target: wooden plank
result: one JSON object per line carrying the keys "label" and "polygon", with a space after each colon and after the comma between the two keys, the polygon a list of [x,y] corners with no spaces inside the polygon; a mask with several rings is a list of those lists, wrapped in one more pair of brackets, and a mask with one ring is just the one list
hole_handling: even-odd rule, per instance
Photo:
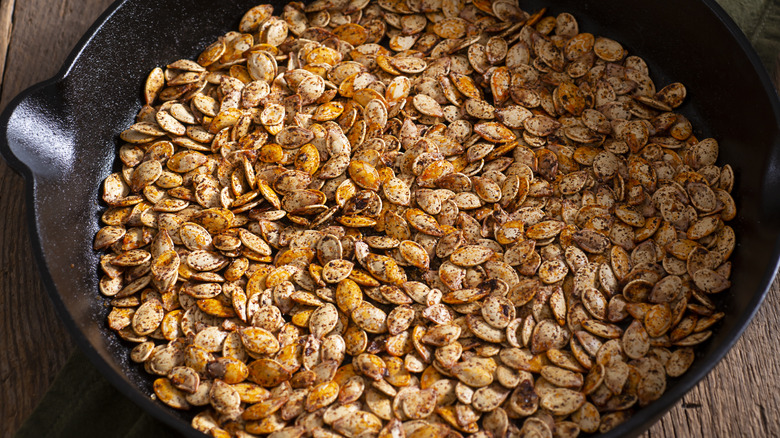
{"label": "wooden plank", "polygon": [[0,80],[2,80],[4,74],[8,48],[9,47],[13,24],[13,13],[15,6],[15,0],[1,0],[0,3]]}
{"label": "wooden plank", "polygon": [[[73,349],[73,343],[55,313],[52,305],[40,282],[31,250],[23,194],[23,180],[0,160],[0,208],[4,218],[0,233],[0,347],[0,381],[3,389],[0,394],[0,436],[10,436],[32,411]],[[72,48],[87,29],[112,0],[27,0],[23,1],[3,0],[0,6],[0,53],[8,55],[0,64],[5,67],[0,109],[4,109],[8,101],[24,89],[55,74]]]}
{"label": "wooden plank", "polygon": [[11,38],[11,43],[8,53],[6,77],[3,82],[3,89],[0,108],[4,108],[9,100],[29,86],[53,76],[59,70],[67,56],[81,37],[102,12],[111,4],[113,0],[27,0],[16,2],[14,13],[14,22],[25,24],[16,26]]}

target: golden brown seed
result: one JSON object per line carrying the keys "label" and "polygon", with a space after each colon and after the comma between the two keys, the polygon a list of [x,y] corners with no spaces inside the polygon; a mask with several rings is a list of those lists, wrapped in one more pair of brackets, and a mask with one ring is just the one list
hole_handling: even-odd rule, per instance
{"label": "golden brown seed", "polygon": [[[693,363],[693,346],[706,341],[723,315],[708,296],[729,288],[735,233],[725,222],[736,217],[734,170],[718,164],[718,141],[693,138],[694,125],[676,111],[688,96],[684,84],[654,85],[647,63],[613,40],[583,32],[571,14],[528,13],[508,2],[442,0],[383,2],[317,0],[306,5],[290,4],[276,17],[270,5],[255,6],[242,17],[237,30],[222,35],[193,61],[182,59],[151,71],[142,88],[145,103],[134,123],[120,134],[122,170],[105,178],[102,197],[109,206],[93,246],[109,253],[101,258],[100,292],[112,300],[108,323],[126,341],[138,343],[130,358],[162,378],[153,385],[159,399],[173,408],[209,407],[192,419],[194,428],[216,436],[251,434],[285,437],[377,436],[446,437],[453,430],[471,436],[571,436],[608,430],[663,394],[667,376],[681,376]],[[156,348],[150,338],[169,342]]]}
{"label": "golden brown seed", "polygon": [[155,393],[159,399],[161,401],[167,405],[177,409],[189,409],[190,405],[185,398],[183,393],[173,385],[169,379],[165,378],[161,378],[154,381],[154,389]]}

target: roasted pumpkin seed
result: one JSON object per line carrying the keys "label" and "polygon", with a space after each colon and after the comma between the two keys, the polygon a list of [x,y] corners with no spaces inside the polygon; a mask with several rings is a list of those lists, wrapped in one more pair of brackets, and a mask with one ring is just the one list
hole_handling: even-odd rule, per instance
{"label": "roasted pumpkin seed", "polygon": [[646,62],[610,38],[583,32],[571,14],[528,13],[511,1],[411,0],[349,1],[317,0],[306,5],[291,2],[275,17],[271,5],[256,5],[241,18],[238,29],[221,36],[193,61],[182,59],[152,70],[142,86],[144,106],[133,125],[121,133],[118,155],[124,167],[104,180],[102,198],[108,206],[93,245],[102,252],[100,291],[112,303],[107,323],[124,339],[137,343],[130,357],[160,378],[153,385],[156,398],[176,409],[203,408],[192,420],[193,427],[216,436],[329,437],[443,437],[459,433],[474,436],[571,436],[608,430],[663,394],[667,377],[681,376],[694,362],[693,346],[706,341],[723,315],[708,296],[729,289],[735,231],[725,223],[736,216],[733,169],[718,166],[718,140],[694,138],[692,122],[674,111],[688,98],[685,85],[672,82],[656,90]]}

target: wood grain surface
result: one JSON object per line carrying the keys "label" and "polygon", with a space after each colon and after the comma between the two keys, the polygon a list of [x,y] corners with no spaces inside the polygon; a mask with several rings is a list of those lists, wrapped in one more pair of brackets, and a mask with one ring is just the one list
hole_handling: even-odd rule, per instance
{"label": "wood grain surface", "polygon": [[[53,306],[43,288],[31,250],[22,179],[0,159],[0,271],[0,389],[0,437],[11,436],[40,400],[74,348],[73,342],[55,313]],[[90,25],[111,4],[113,0],[1,0],[0,5],[0,67],[2,74],[0,109],[4,109],[12,98],[29,86],[51,77],[58,71],[68,54]]]}
{"label": "wood grain surface", "polygon": [[[31,252],[27,226],[27,214],[23,200],[23,181],[0,159],[0,298],[0,436],[10,436],[35,407],[75,346],[57,317],[40,281]],[[715,369],[643,436],[650,437],[780,437],[780,340],[776,338],[780,325],[780,285],[776,279],[768,297],[755,319],[735,347]],[[112,0],[0,0],[0,111],[16,95],[30,85],[53,76],[81,36]]]}

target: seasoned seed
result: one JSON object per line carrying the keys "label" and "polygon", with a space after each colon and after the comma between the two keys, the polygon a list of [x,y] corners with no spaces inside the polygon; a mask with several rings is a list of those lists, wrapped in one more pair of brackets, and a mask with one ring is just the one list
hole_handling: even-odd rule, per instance
{"label": "seasoned seed", "polygon": [[[100,293],[113,297],[108,323],[123,338],[139,344],[130,357],[163,378],[153,385],[161,401],[178,408],[210,405],[218,412],[195,414],[193,427],[216,436],[242,435],[234,428],[275,437],[385,436],[444,437],[452,430],[482,438],[488,436],[566,436],[609,430],[665,391],[666,376],[680,376],[692,365],[693,346],[706,341],[723,315],[707,295],[728,289],[735,233],[725,222],[736,217],[731,166],[718,167],[718,141],[693,139],[694,125],[674,111],[686,100],[686,86],[674,82],[657,91],[646,62],[611,39],[582,32],[571,14],[528,14],[510,2],[439,0],[388,2],[318,0],[306,6],[290,4],[276,18],[270,5],[258,5],[243,16],[238,29],[219,38],[194,61],[179,60],[150,72],[143,87],[144,107],[122,137],[119,157],[125,167],[105,180],[102,197],[109,206],[93,246],[112,253],[101,258]],[[167,339],[170,345],[156,347],[147,337]],[[508,418],[529,417],[515,427]]]}
{"label": "seasoned seed", "polygon": [[499,343],[504,341],[505,337],[505,332],[487,323],[483,317],[472,314],[467,315],[467,323],[470,330],[474,335],[483,340],[494,343]]}
{"label": "seasoned seed", "polygon": [[189,409],[190,405],[185,398],[184,394],[172,384],[170,380],[166,378],[160,378],[154,381],[154,391],[159,400],[167,405],[177,409]]}
{"label": "seasoned seed", "polygon": [[364,330],[371,333],[384,333],[387,329],[387,317],[384,311],[364,301],[359,304],[351,313],[352,318],[355,323]]}
{"label": "seasoned seed", "polygon": [[401,242],[400,241],[398,248],[401,255],[408,263],[422,270],[428,270],[430,263],[430,257],[425,249],[421,245],[416,242],[406,240]]}
{"label": "seasoned seed", "polygon": [[585,404],[585,398],[581,393],[565,388],[557,388],[559,389],[554,389],[542,396],[540,400],[540,406],[548,410],[555,415],[568,415],[580,409]]}
{"label": "seasoned seed", "polygon": [[640,322],[635,320],[626,330],[623,335],[622,342],[623,352],[632,359],[638,359],[646,355],[650,348],[650,339],[648,334]]}
{"label": "seasoned seed", "polygon": [[354,264],[345,260],[331,260],[323,267],[321,275],[322,275],[322,279],[328,283],[338,283],[341,281],[346,279],[351,274]]}
{"label": "seasoned seed", "polygon": [[415,108],[423,114],[433,117],[443,117],[443,113],[440,105],[432,98],[426,95],[422,94],[418,94],[414,96],[413,101]]}
{"label": "seasoned seed", "polygon": [[156,300],[149,300],[140,306],[134,314],[132,320],[132,326],[135,333],[141,336],[148,335],[154,332],[161,325],[164,315],[164,310],[160,301]]}
{"label": "seasoned seed", "polygon": [[488,369],[485,369],[484,364],[476,360],[468,360],[458,363],[449,371],[462,382],[472,387],[484,387],[490,384],[493,380],[493,376]]}
{"label": "seasoned seed", "polygon": [[404,57],[397,56],[390,58],[389,63],[395,68],[404,73],[413,74],[421,73],[427,67],[427,63],[423,60],[419,58],[413,57]]}
{"label": "seasoned seed", "polygon": [[671,377],[678,377],[686,372],[693,362],[695,357],[693,349],[688,347],[684,348],[681,348],[674,351],[666,362],[665,366],[667,374]]}
{"label": "seasoned seed", "polygon": [[280,347],[278,340],[268,331],[259,327],[248,327],[240,331],[242,341],[245,348],[253,353],[262,354],[272,354],[278,351]]}
{"label": "seasoned seed", "polygon": [[472,406],[477,410],[483,412],[490,412],[495,410],[504,402],[511,392],[510,389],[505,388],[500,385],[494,383],[494,384],[477,389],[472,396]]}
{"label": "seasoned seed", "polygon": [[448,345],[458,339],[461,333],[461,329],[458,325],[450,324],[443,324],[445,325],[435,326],[425,331],[420,341],[424,343],[439,347]]}
{"label": "seasoned seed", "polygon": [[309,319],[309,331],[317,338],[321,338],[332,330],[338,323],[338,312],[335,306],[331,304],[325,304],[313,312]]}
{"label": "seasoned seed", "polygon": [[483,263],[494,254],[494,251],[488,248],[476,245],[469,245],[457,249],[450,255],[450,261],[456,265],[465,267],[476,266]]}
{"label": "seasoned seed", "polygon": [[508,299],[497,295],[490,295],[483,303],[481,311],[486,322],[492,326],[499,329],[505,328],[515,316],[515,307]]}
{"label": "seasoned seed", "polygon": [[552,348],[560,348],[566,343],[566,332],[557,323],[550,320],[541,321],[533,327],[533,334],[531,337],[531,351],[537,353],[544,352]]}

